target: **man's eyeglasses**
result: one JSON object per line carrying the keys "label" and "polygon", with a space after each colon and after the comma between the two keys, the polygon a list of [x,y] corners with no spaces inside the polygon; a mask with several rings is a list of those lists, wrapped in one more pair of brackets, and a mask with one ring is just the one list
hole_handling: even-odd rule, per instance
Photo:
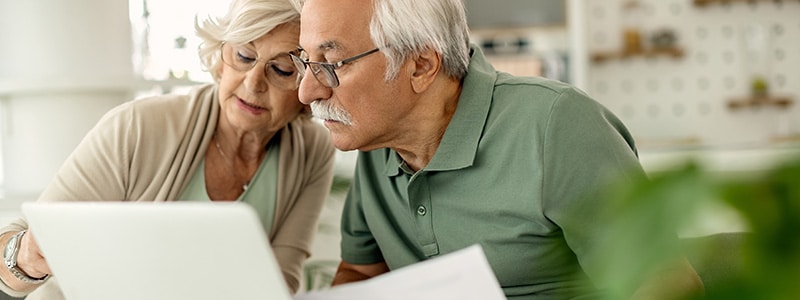
{"label": "man's eyeglasses", "polygon": [[[299,73],[294,62],[288,53],[283,53],[267,61],[264,67],[264,73],[269,83],[278,88],[286,90],[297,90],[299,83]],[[234,45],[223,42],[221,46],[221,58],[224,63],[235,70],[242,72],[247,72],[257,65],[259,61],[267,59],[258,58],[258,53],[252,47],[244,45]]]}
{"label": "man's eyeglasses", "polygon": [[339,86],[339,80],[335,70],[347,64],[381,50],[376,48],[335,63],[317,62],[308,61],[308,54],[303,49],[299,49],[299,55],[290,54],[301,79],[305,76],[306,66],[310,69],[315,78],[324,86],[331,88],[335,88]]}

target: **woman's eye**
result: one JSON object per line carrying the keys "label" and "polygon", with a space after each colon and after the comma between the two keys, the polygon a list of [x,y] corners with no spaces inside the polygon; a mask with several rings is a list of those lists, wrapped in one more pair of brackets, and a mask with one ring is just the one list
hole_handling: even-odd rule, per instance
{"label": "woman's eye", "polygon": [[295,73],[295,69],[291,67],[283,67],[273,64],[269,66],[277,75],[285,77],[292,77]]}
{"label": "woman's eye", "polygon": [[239,61],[246,63],[251,63],[255,61],[256,59],[254,55],[249,54],[242,51],[237,51],[237,57]]}

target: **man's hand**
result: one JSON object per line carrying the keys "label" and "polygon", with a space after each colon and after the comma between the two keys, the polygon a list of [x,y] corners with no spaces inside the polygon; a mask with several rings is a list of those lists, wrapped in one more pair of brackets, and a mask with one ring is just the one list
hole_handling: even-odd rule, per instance
{"label": "man's hand", "polygon": [[705,289],[702,280],[691,265],[687,259],[680,259],[665,266],[647,278],[634,294],[631,299],[635,300],[654,299],[674,300],[681,299],[692,299],[705,295]]}
{"label": "man's hand", "polygon": [[366,265],[358,265],[350,264],[342,260],[338,268],[331,286],[364,280],[371,278],[390,271],[386,263],[384,262]]}

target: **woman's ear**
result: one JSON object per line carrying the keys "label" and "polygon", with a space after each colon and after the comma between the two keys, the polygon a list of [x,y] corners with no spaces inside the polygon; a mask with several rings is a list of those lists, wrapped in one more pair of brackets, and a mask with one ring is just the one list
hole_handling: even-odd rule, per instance
{"label": "woman's ear", "polygon": [[220,82],[222,79],[223,68],[223,64],[221,61],[214,66],[216,72],[217,78],[216,77],[217,82]]}
{"label": "woman's ear", "polygon": [[442,62],[441,54],[431,49],[427,49],[414,57],[412,63],[411,83],[413,88],[416,93],[421,93],[427,90],[434,81],[440,71]]}

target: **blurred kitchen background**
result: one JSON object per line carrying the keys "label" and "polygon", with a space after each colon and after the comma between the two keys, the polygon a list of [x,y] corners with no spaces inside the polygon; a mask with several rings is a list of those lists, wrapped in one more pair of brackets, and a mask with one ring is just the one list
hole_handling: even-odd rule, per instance
{"label": "blurred kitchen background", "polygon": [[[649,173],[667,172],[690,158],[720,177],[755,176],[800,154],[800,46],[800,1],[628,0],[465,0],[474,43],[480,45],[498,69],[518,75],[542,76],[575,84],[617,114],[633,133],[639,145],[641,162]],[[107,110],[123,102],[147,95],[184,91],[188,87],[211,79],[200,67],[195,50],[198,44],[193,28],[195,16],[226,11],[227,0],[141,0],[117,1],[95,0],[0,1],[0,155],[0,222],[18,215],[20,202],[34,200],[82,137]],[[323,218],[313,259],[323,269],[338,258],[338,214],[356,153],[338,153],[337,177],[340,189],[335,189]],[[687,235],[740,230],[735,214],[716,208]]]}

